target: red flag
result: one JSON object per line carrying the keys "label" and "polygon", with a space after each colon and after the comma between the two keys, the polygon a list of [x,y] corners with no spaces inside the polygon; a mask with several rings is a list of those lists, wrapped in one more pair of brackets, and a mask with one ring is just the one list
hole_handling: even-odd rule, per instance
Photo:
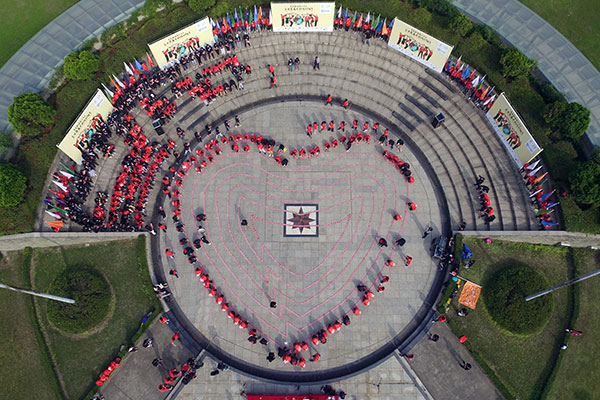
{"label": "red flag", "polygon": [[148,54],[150,53],[146,53],[147,60],[148,62],[148,66],[151,68],[155,66],[154,61],[153,63],[152,57]]}

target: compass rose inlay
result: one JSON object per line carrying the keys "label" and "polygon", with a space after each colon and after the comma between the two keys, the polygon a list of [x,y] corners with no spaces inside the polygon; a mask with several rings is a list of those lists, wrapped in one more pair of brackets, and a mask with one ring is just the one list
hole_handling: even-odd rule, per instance
{"label": "compass rose inlay", "polygon": [[284,236],[318,236],[318,204],[284,204]]}

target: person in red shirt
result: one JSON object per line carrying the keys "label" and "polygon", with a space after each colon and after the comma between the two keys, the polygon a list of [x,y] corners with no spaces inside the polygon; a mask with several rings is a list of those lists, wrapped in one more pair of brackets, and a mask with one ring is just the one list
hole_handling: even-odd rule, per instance
{"label": "person in red shirt", "polygon": [[312,137],[312,125],[310,124],[308,124],[306,130],[307,136]]}
{"label": "person in red shirt", "polygon": [[340,128],[344,133],[345,131],[345,121],[341,121],[340,124],[339,130]]}
{"label": "person in red shirt", "polygon": [[273,66],[269,64],[268,67],[269,72],[270,72],[273,78],[275,75],[274,67]]}
{"label": "person in red shirt", "polygon": [[332,95],[330,94],[328,94],[326,102],[326,105],[332,105]]}
{"label": "person in red shirt", "polygon": [[348,108],[349,104],[349,100],[347,99],[345,99],[343,103],[343,107],[346,109]]}
{"label": "person in red shirt", "polygon": [[276,87],[276,80],[273,75],[270,80],[270,86],[271,84],[270,88],[272,88]]}
{"label": "person in red shirt", "polygon": [[158,387],[159,391],[163,392],[167,391],[172,390],[173,386],[166,384],[167,385],[161,384]]}

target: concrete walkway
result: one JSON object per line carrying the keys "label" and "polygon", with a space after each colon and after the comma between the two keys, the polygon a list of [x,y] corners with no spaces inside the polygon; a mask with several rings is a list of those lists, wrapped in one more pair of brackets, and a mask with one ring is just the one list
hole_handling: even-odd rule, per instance
{"label": "concrete walkway", "polygon": [[47,85],[54,74],[56,68],[63,64],[65,56],[80,47],[82,43],[92,38],[97,37],[108,28],[128,18],[133,12],[144,4],[144,0],[105,0],[101,2],[93,0],[81,0],[51,22],[34,36],[13,55],[0,70],[0,131],[10,130],[10,125],[7,118],[7,107],[12,104],[13,98],[19,94],[29,92],[39,92]]}
{"label": "concrete walkway", "polygon": [[516,0],[509,0],[498,2],[487,0],[452,0],[452,3],[464,13],[494,29],[501,36],[520,50],[527,56],[538,61],[540,70],[560,92],[564,93],[568,100],[572,102],[577,102],[587,107],[591,112],[591,122],[586,135],[592,145],[600,146],[600,73],[591,63],[574,45],[547,22],[531,10]]}

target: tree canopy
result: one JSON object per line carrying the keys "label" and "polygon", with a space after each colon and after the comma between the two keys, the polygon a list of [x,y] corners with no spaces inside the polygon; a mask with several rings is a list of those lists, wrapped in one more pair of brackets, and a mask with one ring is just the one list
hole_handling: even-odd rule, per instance
{"label": "tree canopy", "polygon": [[600,156],[598,150],[592,159],[588,161],[579,163],[576,169],[573,170],[569,176],[569,179],[571,190],[576,201],[583,204],[600,204],[600,164],[598,163]]}
{"label": "tree canopy", "polygon": [[464,37],[468,32],[472,29],[473,25],[471,21],[468,17],[463,14],[459,14],[450,21],[450,27]]}
{"label": "tree canopy", "polygon": [[4,164],[0,164],[0,206],[5,207],[9,207],[18,205],[22,201],[26,187],[26,178],[17,168],[14,164],[6,163]]}
{"label": "tree canopy", "polygon": [[198,13],[202,13],[209,9],[210,8],[215,5],[215,0],[188,0],[188,6],[194,11]]}
{"label": "tree canopy", "polygon": [[537,62],[526,57],[522,52],[517,49],[513,47],[508,50],[501,58],[502,72],[505,77],[516,78],[521,76],[525,76],[529,73],[530,69],[536,66]]}
{"label": "tree canopy", "polygon": [[8,107],[8,121],[16,131],[25,136],[34,136],[39,134],[53,125],[56,114],[56,111],[36,93],[26,93],[16,96],[13,100],[13,104]]}
{"label": "tree canopy", "polygon": [[83,50],[78,53],[74,52],[70,54],[65,58],[64,71],[66,77],[70,79],[82,80],[91,79],[98,70],[100,66],[100,62],[99,57],[88,50]]}
{"label": "tree canopy", "polygon": [[575,141],[579,139],[584,134],[588,127],[590,122],[590,110],[576,102],[568,103],[561,101],[557,101],[547,107],[543,116],[553,129],[559,132],[563,138]]}

